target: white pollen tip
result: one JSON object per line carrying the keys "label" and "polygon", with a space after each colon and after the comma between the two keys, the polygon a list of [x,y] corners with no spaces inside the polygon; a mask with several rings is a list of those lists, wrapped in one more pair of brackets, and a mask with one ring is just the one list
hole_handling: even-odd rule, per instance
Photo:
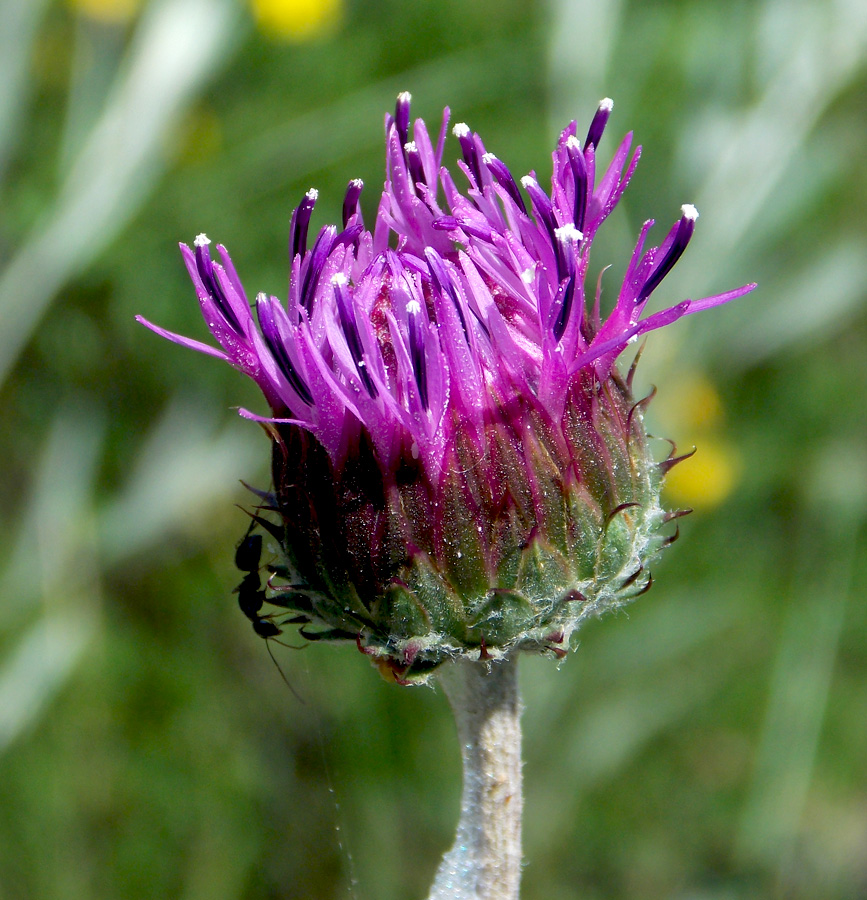
{"label": "white pollen tip", "polygon": [[306,198],[312,201],[316,201],[318,199],[319,193],[318,189],[314,188],[310,188],[305,194]]}
{"label": "white pollen tip", "polygon": [[336,286],[345,285],[349,282],[345,274],[338,272],[331,279],[331,284]]}
{"label": "white pollen tip", "polygon": [[570,135],[566,141],[566,147],[573,148],[580,150],[580,142],[575,135]]}
{"label": "white pollen tip", "polygon": [[353,179],[350,181],[350,185],[357,188],[363,188],[363,179]]}
{"label": "white pollen tip", "polygon": [[452,132],[455,137],[458,138],[466,137],[470,135],[470,130],[469,126],[465,123],[461,122],[456,124],[453,128]]}
{"label": "white pollen tip", "polygon": [[256,296],[256,300],[257,304],[260,304],[268,301],[268,295],[264,292],[259,292]]}
{"label": "white pollen tip", "polygon": [[493,153],[487,152],[482,156],[482,162],[487,165],[493,161],[497,161],[497,157]]}
{"label": "white pollen tip", "polygon": [[613,109],[614,101],[610,98],[606,97],[601,100],[599,104],[599,109],[604,110],[609,112]]}
{"label": "white pollen tip", "polygon": [[521,272],[521,278],[524,283],[529,285],[533,282],[535,275],[535,267],[530,267]]}
{"label": "white pollen tip", "polygon": [[682,214],[684,218],[694,221],[699,217],[698,211],[694,205],[690,204],[684,204],[681,208]]}
{"label": "white pollen tip", "polygon": [[583,239],[583,234],[577,227],[570,223],[568,223],[555,229],[555,235],[560,240],[578,242]]}
{"label": "white pollen tip", "polygon": [[408,141],[404,146],[404,150],[408,153],[414,153],[418,152],[417,145],[415,141]]}
{"label": "white pollen tip", "polygon": [[525,175],[520,179],[523,187],[527,188],[537,183],[536,180],[529,175]]}
{"label": "white pollen tip", "polygon": [[397,98],[398,102],[405,103],[409,103],[412,97],[411,93],[407,91],[402,91],[404,92],[399,93]]}
{"label": "white pollen tip", "polygon": [[418,315],[421,311],[421,306],[418,300],[413,299],[408,302],[406,306],[406,312],[411,315]]}
{"label": "white pollen tip", "polygon": [[209,245],[211,242],[205,233],[201,233],[197,235],[194,241],[194,246],[201,247]]}

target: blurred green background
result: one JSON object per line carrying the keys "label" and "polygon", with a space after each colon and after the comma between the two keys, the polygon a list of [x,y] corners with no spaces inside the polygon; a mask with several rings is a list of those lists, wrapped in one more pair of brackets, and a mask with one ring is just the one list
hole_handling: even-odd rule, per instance
{"label": "blurred green background", "polygon": [[725,900],[867,898],[867,545],[867,302],[867,6],[860,0],[413,0],[0,0],[0,458],[0,899],[422,898],[453,833],[459,796],[459,751],[442,692],[388,686],[353,648],[274,649],[302,704],[286,687],[234,600],[233,547],[246,527],[242,480],[267,485],[267,439],[231,407],[264,408],[253,386],[228,367],[160,340],[133,322],[134,313],[203,340],[207,334],[175,244],[204,231],[229,247],[249,291],[285,292],[290,211],[311,184],[322,191],[314,226],[336,219],[347,179],[363,177],[368,221],[383,179],[382,116],[401,89],[414,92],[414,113],[436,121],[445,104],[519,174],[534,168],[547,179],[554,137],[573,116],[585,128],[601,96],[617,101],[601,156],[630,128],[646,151],[622,206],[597,239],[596,265],[613,262],[616,285],[641,222],[654,215],[665,229],[686,201],[702,211],[694,244],[659,293],[658,305],[759,281],[755,294],[651,336],[641,386],[659,385],[651,427],[699,453],[670,476],[669,504],[695,506],[678,542],[655,569],[656,587],[625,614],[588,626],[568,663],[522,662],[526,734],[525,898]]}

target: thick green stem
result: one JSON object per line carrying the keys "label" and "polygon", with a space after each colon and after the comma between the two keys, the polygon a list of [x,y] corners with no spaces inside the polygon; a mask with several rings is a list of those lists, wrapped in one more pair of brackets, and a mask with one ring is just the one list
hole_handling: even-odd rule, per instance
{"label": "thick green stem", "polygon": [[460,817],[454,845],[442,859],[428,900],[518,900],[521,871],[521,845],[522,793],[520,707],[517,678],[517,657],[490,663],[461,661],[444,666],[440,678],[455,714],[463,761],[463,788]]}

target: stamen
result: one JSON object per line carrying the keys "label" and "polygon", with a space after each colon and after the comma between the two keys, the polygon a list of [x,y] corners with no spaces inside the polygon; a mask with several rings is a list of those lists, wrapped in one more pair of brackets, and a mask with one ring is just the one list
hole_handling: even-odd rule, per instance
{"label": "stamen", "polygon": [[572,310],[576,285],[576,249],[583,237],[582,233],[570,223],[557,228],[555,231],[558,272],[561,280],[556,296],[552,305],[552,310],[558,310],[553,326],[553,333],[557,342],[561,339],[566,329]]}
{"label": "stamen", "polygon": [[482,184],[481,173],[477,150],[469,127],[464,123],[457,123],[453,129],[453,134],[458,138],[461,148],[463,158],[465,163],[471,171],[476,182],[476,186],[480,188]]}
{"label": "stamen", "polygon": [[300,295],[302,304],[309,312],[312,308],[320,274],[334,243],[336,228],[330,224],[321,230],[307,260],[307,267],[303,280]]}
{"label": "stamen", "polygon": [[397,130],[400,145],[403,146],[409,141],[409,128],[411,96],[410,92],[401,92],[397,98],[395,116],[395,126]]}
{"label": "stamen", "polygon": [[354,179],[349,182],[346,190],[342,213],[343,228],[346,229],[349,219],[354,215],[358,215],[360,222],[361,212],[359,206],[359,201],[363,186],[363,181],[360,179]]}
{"label": "stamen", "polygon": [[271,353],[285,377],[295,391],[309,407],[313,405],[313,398],[307,386],[293,365],[280,335],[270,300],[264,292],[257,294],[257,312],[261,328],[262,335]]}
{"label": "stamen", "polygon": [[583,234],[578,228],[569,223],[555,229],[555,235],[559,241],[578,243],[583,239]]}
{"label": "stamen", "polygon": [[697,209],[691,204],[683,204],[682,209],[682,216],[677,225],[677,230],[668,251],[655,267],[637,296],[635,301],[636,305],[645,302],[650,295],[672,269],[683,253],[692,237],[698,215]]}
{"label": "stamen", "polygon": [[573,220],[578,231],[583,231],[587,201],[587,187],[588,181],[586,165],[578,140],[572,135],[567,139],[566,150],[574,182],[575,196]]}
{"label": "stamen", "polygon": [[311,188],[305,194],[300,204],[293,213],[290,228],[290,244],[291,260],[300,253],[303,258],[307,251],[308,229],[312,213],[318,198],[318,190]]}
{"label": "stamen", "polygon": [[407,305],[410,353],[414,376],[419,392],[422,405],[425,410],[429,409],[427,380],[426,373],[426,360],[424,338],[424,332],[421,321],[421,304],[413,298]]}
{"label": "stamen", "polygon": [[377,399],[378,392],[366,368],[363,356],[363,350],[351,300],[347,288],[348,280],[345,274],[338,272],[331,279],[342,329],[357,371],[371,399]]}
{"label": "stamen", "polygon": [[424,251],[434,285],[441,294],[449,296],[457,312],[465,339],[469,346],[470,340],[466,321],[460,300],[448,269],[445,263],[436,251],[428,246]]}
{"label": "stamen", "polygon": [[196,266],[199,276],[205,288],[231,328],[239,334],[244,332],[224,292],[214,271],[214,267],[208,248],[210,241],[204,234],[199,234],[194,241]]}
{"label": "stamen", "polygon": [[481,159],[488,168],[500,186],[504,188],[521,211],[526,215],[527,211],[524,202],[517,185],[508,167],[492,153],[486,153]]}
{"label": "stamen", "polygon": [[521,178],[521,183],[530,196],[536,218],[542,222],[547,230],[553,246],[557,247],[555,234],[556,224],[552,202],[546,193],[532,176],[528,175]]}
{"label": "stamen", "polygon": [[411,179],[414,185],[420,184],[426,184],[425,176],[420,153],[415,141],[409,141],[404,146],[404,154],[409,170]]}
{"label": "stamen", "polygon": [[613,108],[613,101],[609,98],[604,98],[600,102],[596,113],[591,123],[585,142],[585,147],[597,147],[605,128]]}

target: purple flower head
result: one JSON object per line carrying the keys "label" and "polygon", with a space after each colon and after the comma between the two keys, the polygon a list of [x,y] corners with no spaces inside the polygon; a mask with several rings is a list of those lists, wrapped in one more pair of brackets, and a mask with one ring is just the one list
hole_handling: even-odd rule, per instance
{"label": "purple flower head", "polygon": [[644,333],[747,293],[752,285],[645,314],[647,302],[688,246],[699,213],[688,204],[659,246],[644,250],[652,220],[644,224],[611,311],[603,317],[599,287],[588,298],[585,286],[593,238],[626,189],[641,154],[628,133],[597,178],[596,154],[611,112],[612,101],[603,99],[581,147],[574,121],[562,132],[555,149],[549,189],[532,173],[518,179],[466,124],[455,125],[463,190],[443,163],[449,113],[445,110],[435,146],[423,120],[411,120],[410,94],[403,93],[386,122],[386,181],[372,233],[361,221],[361,181],[348,183],[340,228],[329,225],[308,237],[318,192],[308,190],[292,217],[289,242],[290,276],[287,299],[258,294],[255,317],[226,250],[218,246],[221,264],[211,260],[205,235],[181,249],[209,329],[221,350],[141,322],[168,339],[224,359],[257,381],[271,409],[265,416],[242,409],[240,414],[263,423],[272,435],[274,489],[264,505],[276,513],[286,584],[273,585],[272,602],[288,611],[308,638],[351,638],[399,680],[419,679],[446,658],[536,649],[561,653],[580,619],[624,602],[650,585],[647,563],[666,541],[659,529],[671,516],[659,507],[660,479],[671,462],[653,463],[647,448],[641,410],[615,365],[619,353]]}

